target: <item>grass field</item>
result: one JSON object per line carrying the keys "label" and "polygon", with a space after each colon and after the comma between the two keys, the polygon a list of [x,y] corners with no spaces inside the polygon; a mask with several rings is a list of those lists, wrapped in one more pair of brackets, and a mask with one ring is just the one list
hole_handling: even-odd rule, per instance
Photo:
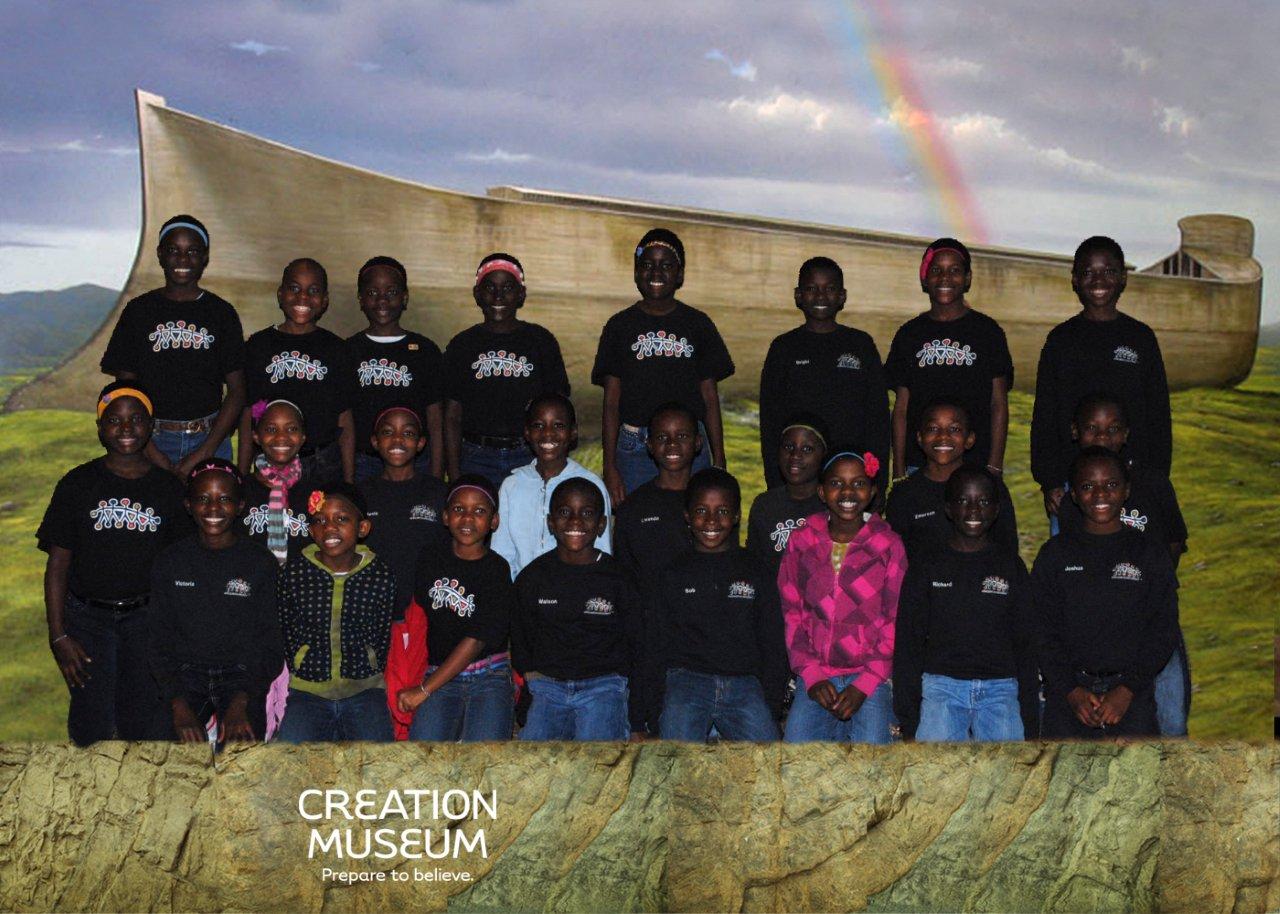
{"label": "grass field", "polygon": [[[1175,443],[1175,483],[1191,535],[1180,569],[1181,618],[1189,649],[1195,686],[1190,727],[1192,737],[1267,740],[1272,736],[1273,666],[1272,644],[1280,598],[1280,435],[1280,349],[1262,349],[1250,380],[1234,390],[1193,390],[1174,395]],[[39,410],[0,415],[0,578],[8,583],[0,607],[0,627],[9,633],[9,648],[0,664],[0,741],[65,739],[66,691],[47,648],[42,596],[44,557],[35,547],[33,534],[57,479],[71,467],[99,454],[90,413]],[[1032,398],[1017,392],[1011,396],[1011,424],[1006,473],[1018,512],[1023,556],[1029,566],[1047,533],[1038,492],[1029,475],[1028,434]],[[762,488],[753,403],[727,407],[726,426],[729,467],[742,481],[746,506]],[[599,444],[584,442],[575,457],[599,471]],[[0,377],[0,392],[13,385],[14,379]]]}

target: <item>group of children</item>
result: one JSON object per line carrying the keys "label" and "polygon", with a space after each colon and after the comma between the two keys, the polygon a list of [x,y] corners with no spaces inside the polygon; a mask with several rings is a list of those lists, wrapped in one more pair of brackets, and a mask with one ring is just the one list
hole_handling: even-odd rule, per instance
{"label": "group of children", "polygon": [[375,256],[358,271],[357,296],[369,328],[345,341],[316,325],[329,305],[325,268],[307,257],[287,264],[277,294],[284,321],[244,339],[233,307],[198,285],[210,253],[206,227],[183,214],[161,228],[157,253],[167,283],[127,304],[101,363],[115,377],[96,402],[103,457],[70,471],[57,486],[37,538],[47,554],[46,600],[51,648],[70,689],[69,735],[81,745],[108,738],[340,740],[675,739],[892,741],[1185,735],[1189,689],[1173,572],[1187,535],[1170,482],[1169,394],[1154,334],[1115,308],[1124,287],[1124,256],[1113,240],[1091,237],[1078,249],[1071,279],[1084,310],[1048,335],[1038,374],[1031,461],[1055,532],[1028,573],[1020,559],[1013,503],[1001,478],[1013,368],[1002,329],[964,301],[972,279],[969,251],[952,238],[928,245],[919,272],[930,310],[902,325],[883,366],[871,336],[836,322],[847,298],[840,266],[824,257],[803,264],[794,297],[805,323],[772,343],[761,376],[760,429],[768,488],[750,507],[746,548],[738,546],[742,491],[727,470],[717,385],[735,366],[712,320],[674,297],[683,283],[686,250],[672,231],[654,228],[636,246],[633,273],[641,298],[604,326],[591,378],[603,388],[603,479],[571,458],[579,432],[560,349],[549,330],[516,318],[527,294],[523,266],[507,253],[484,257],[473,292],[484,319],[440,349],[399,324],[408,302],[407,273],[396,259]]}

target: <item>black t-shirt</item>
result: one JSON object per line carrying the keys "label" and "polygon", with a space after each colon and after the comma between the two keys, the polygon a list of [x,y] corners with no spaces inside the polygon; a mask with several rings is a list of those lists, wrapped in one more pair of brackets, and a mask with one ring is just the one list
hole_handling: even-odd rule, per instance
{"label": "black t-shirt", "polygon": [[1038,695],[1030,584],[1025,566],[1016,553],[993,545],[979,553],[962,553],[947,547],[930,553],[921,561],[911,560],[903,585],[896,623],[894,667],[894,699],[906,732],[913,732],[919,717],[923,672],[964,680],[1016,678],[1019,682],[1025,733],[1036,734]]}
{"label": "black t-shirt", "polygon": [[284,652],[279,630],[276,599],[277,561],[265,548],[240,536],[226,549],[212,550],[202,546],[197,536],[191,536],[164,549],[151,566],[151,664],[166,698],[175,695],[178,667],[185,662],[208,668],[242,665],[262,692],[284,665]]}
{"label": "black t-shirt", "polygon": [[874,341],[866,332],[842,325],[829,333],[815,333],[801,326],[773,339],[762,369],[759,400],[761,452],[767,484],[771,488],[783,482],[777,459],[781,431],[790,416],[799,411],[816,414],[826,422],[834,446],[873,452],[886,468],[891,440],[890,416],[884,370]]}
{"label": "black t-shirt", "polygon": [[818,494],[796,501],[788,493],[784,484],[757,495],[752,505],[749,516],[746,549],[756,557],[776,575],[792,534],[797,529],[804,526],[808,517],[825,510],[825,506]]}
{"label": "black t-shirt", "polygon": [[631,677],[642,636],[641,609],[636,591],[622,564],[606,553],[600,552],[598,560],[586,565],[565,564],[554,551],[535,558],[517,577],[518,608],[511,626],[512,662],[521,673],[536,672],[559,680],[578,680],[613,674]]}
{"label": "black t-shirt", "polygon": [[[924,553],[945,548],[955,529],[945,512],[945,482],[938,482],[927,478],[922,470],[894,485],[887,502],[885,518],[902,539],[910,562],[914,562]],[[1002,480],[997,479],[999,512],[989,535],[994,544],[1006,551],[1016,553],[1018,549],[1016,513],[1008,490]]]}
{"label": "black t-shirt", "polygon": [[[285,514],[287,560],[312,543],[307,512],[307,504],[313,487],[305,478],[289,488]],[[241,534],[265,548],[268,543],[269,488],[252,475],[246,482],[242,490],[245,506],[241,516]]]}
{"label": "black t-shirt", "polygon": [[933,398],[944,397],[961,402],[968,410],[976,444],[965,455],[966,462],[980,466],[989,462],[991,443],[990,403],[993,379],[1005,378],[1012,387],[1014,370],[1004,331],[996,321],[972,308],[955,321],[936,321],[926,312],[904,323],[895,335],[885,367],[888,387],[908,389],[906,462],[908,466],[924,466],[925,457],[915,438],[922,410]]}
{"label": "black t-shirt", "polygon": [[47,552],[53,545],[71,550],[69,590],[82,599],[119,600],[149,593],[151,563],[166,546],[192,533],[193,527],[183,504],[184,488],[172,473],[153,467],[140,479],[125,479],[108,471],[103,457],[75,467],[59,481],[36,535],[39,548]]}
{"label": "black t-shirt", "polygon": [[1071,438],[1071,425],[1077,405],[1089,393],[1105,393],[1122,401],[1130,428],[1125,452],[1141,465],[1166,478],[1171,473],[1172,435],[1169,390],[1163,359],[1155,334],[1147,324],[1121,313],[1112,321],[1092,321],[1079,314],[1054,328],[1048,335],[1039,360],[1031,434],[1032,475],[1043,489],[1062,485],[1077,449]]}
{"label": "black t-shirt", "polygon": [[[1188,531],[1174,489],[1167,478],[1133,467],[1131,471],[1130,494],[1124,505],[1121,520],[1127,526],[1152,537],[1158,542],[1165,544],[1187,541]],[[1058,514],[1060,533],[1083,533],[1083,515],[1069,493],[1063,495]]]}
{"label": "black t-shirt", "polygon": [[288,399],[303,411],[307,434],[306,448],[321,448],[335,441],[339,435],[338,419],[341,413],[353,407],[356,401],[355,371],[349,367],[346,343],[339,337],[322,327],[301,335],[286,334],[274,327],[268,327],[253,334],[246,342],[245,367],[249,405],[260,400]]}
{"label": "black t-shirt", "polygon": [[613,315],[607,322],[601,334],[591,378],[593,384],[604,386],[606,376],[616,377],[621,381],[620,418],[623,423],[644,427],[658,406],[674,401],[686,406],[701,420],[705,419],[706,409],[698,386],[705,379],[720,381],[734,374],[734,364],[716,326],[706,314],[678,301],[669,315],[650,316],[637,304]]}
{"label": "black t-shirt", "polygon": [[152,399],[156,418],[175,420],[200,418],[217,412],[222,405],[225,376],[243,368],[245,352],[242,327],[234,306],[206,289],[197,300],[186,302],[173,301],[164,295],[162,288],[145,293],[126,304],[99,365],[107,373],[133,372]]}
{"label": "black t-shirt", "polygon": [[435,666],[441,665],[464,638],[471,637],[483,642],[482,657],[500,653],[507,649],[511,615],[515,611],[516,594],[508,563],[491,550],[478,560],[464,560],[455,556],[449,544],[437,547],[425,546],[421,553],[416,574],[415,601],[427,612],[429,664]]}
{"label": "black t-shirt", "polygon": [[494,333],[480,323],[461,332],[450,341],[444,355],[444,396],[461,404],[463,434],[518,438],[523,435],[525,407],[531,399],[543,393],[558,392],[568,396],[570,387],[559,345],[552,333],[540,325],[521,321],[510,333]]}
{"label": "black t-shirt", "polygon": [[1075,674],[1081,670],[1096,674],[1123,674],[1123,683],[1137,693],[1149,688],[1172,654],[1178,641],[1177,583],[1167,545],[1126,526],[1110,535],[1057,535],[1046,542],[1036,559],[1031,573],[1034,607],[1040,634],[1039,660],[1048,694],[1063,696],[1076,686]]}
{"label": "black t-shirt", "polygon": [[693,549],[687,523],[684,517],[684,490],[669,490],[660,488],[652,480],[634,490],[617,510],[614,532],[613,553],[623,564],[642,588],[655,579],[656,574],[676,557]]}
{"label": "black t-shirt", "polygon": [[736,546],[723,553],[690,552],[676,559],[662,572],[649,597],[656,629],[650,644],[654,664],[662,670],[681,668],[714,675],[757,675],[770,705],[778,713],[789,674],[782,617],[776,580],[769,570],[743,549]]}
{"label": "black t-shirt", "polygon": [[378,342],[370,338],[366,332],[360,332],[347,339],[349,363],[355,373],[356,397],[354,408],[354,424],[357,449],[368,454],[377,453],[370,443],[374,421],[380,412],[392,406],[407,406],[415,410],[425,423],[426,407],[440,402],[444,397],[441,377],[442,355],[435,343],[421,334],[407,332],[394,342]]}
{"label": "black t-shirt", "polygon": [[428,474],[420,474],[407,481],[393,482],[376,477],[361,483],[359,487],[366,501],[367,517],[373,526],[364,543],[395,572],[397,583],[396,619],[401,618],[413,596],[419,557],[425,545],[432,545],[447,548],[450,538],[443,521],[447,487],[435,477]]}

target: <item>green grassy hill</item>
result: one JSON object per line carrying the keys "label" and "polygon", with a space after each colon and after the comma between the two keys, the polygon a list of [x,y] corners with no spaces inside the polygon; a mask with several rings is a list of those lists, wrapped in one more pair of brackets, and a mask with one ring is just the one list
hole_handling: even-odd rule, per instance
{"label": "green grassy hill", "polygon": [[20,372],[48,368],[85,343],[99,327],[114,306],[120,292],[92,284],[84,284],[63,289],[32,292],[0,293],[0,321],[6,329],[0,339],[0,373]]}
{"label": "green grassy hill", "polygon": [[[1191,535],[1180,569],[1182,625],[1188,642],[1194,681],[1191,733],[1196,738],[1270,739],[1272,732],[1273,669],[1272,642],[1280,597],[1280,435],[1280,349],[1261,350],[1252,377],[1236,390],[1190,390],[1173,395],[1176,455],[1174,480]],[[0,740],[64,740],[67,692],[47,649],[42,596],[43,555],[35,547],[33,534],[56,481],[69,468],[99,454],[89,413],[42,410],[0,415],[0,574],[8,585],[0,609],[0,627],[8,633],[9,648],[0,662]],[[1023,557],[1030,564],[1047,533],[1038,491],[1029,475],[1028,432],[1032,398],[1016,392],[1011,395],[1011,424],[1006,473],[1018,512]],[[740,476],[746,506],[762,488],[753,404],[739,404],[728,409],[726,425],[730,469]],[[584,444],[576,458],[599,471],[599,445]]]}

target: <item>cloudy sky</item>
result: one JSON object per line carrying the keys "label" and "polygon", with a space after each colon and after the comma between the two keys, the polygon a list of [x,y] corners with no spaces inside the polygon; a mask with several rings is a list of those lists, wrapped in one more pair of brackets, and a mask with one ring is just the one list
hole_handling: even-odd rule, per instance
{"label": "cloudy sky", "polygon": [[[496,184],[520,184],[928,235],[958,231],[954,207],[992,243],[1069,253],[1087,233],[1111,233],[1140,267],[1175,249],[1180,215],[1228,211],[1254,220],[1264,271],[1280,270],[1280,105],[1275,104],[1280,3],[1161,2],[788,2],[608,3],[594,0],[349,4],[327,2],[111,5],[5,1],[0,18],[0,291],[93,282],[119,287],[136,251],[140,204],[133,87],[164,95],[171,106],[309,151],[412,180],[474,192]],[[1264,320],[1280,319],[1280,296],[1273,281],[1265,293]],[[923,153],[915,140],[932,123],[936,142]]]}

